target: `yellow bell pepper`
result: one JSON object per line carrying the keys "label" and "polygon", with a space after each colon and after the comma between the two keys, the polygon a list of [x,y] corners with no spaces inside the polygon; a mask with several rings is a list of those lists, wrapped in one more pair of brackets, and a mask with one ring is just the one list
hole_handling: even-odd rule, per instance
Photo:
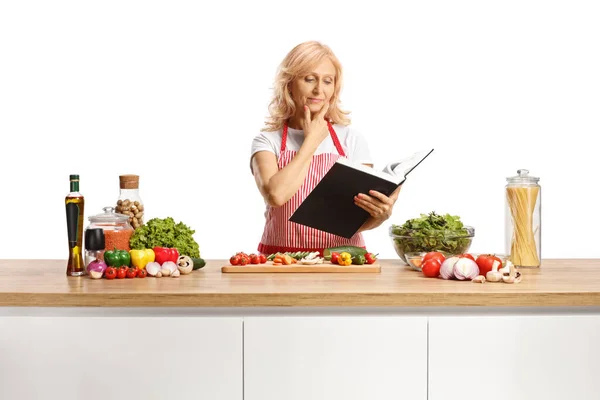
{"label": "yellow bell pepper", "polygon": [[131,262],[133,266],[139,269],[144,269],[148,263],[155,261],[155,252],[151,249],[143,249],[139,250],[130,250]]}
{"label": "yellow bell pepper", "polygon": [[338,264],[344,266],[348,266],[352,264],[352,257],[350,253],[346,252],[341,252],[338,259]]}

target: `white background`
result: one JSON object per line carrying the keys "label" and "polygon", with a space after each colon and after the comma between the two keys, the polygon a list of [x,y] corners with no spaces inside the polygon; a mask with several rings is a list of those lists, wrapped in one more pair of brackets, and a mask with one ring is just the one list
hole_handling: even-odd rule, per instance
{"label": "white background", "polygon": [[205,2],[191,1],[15,1],[0,2],[0,204],[3,215],[0,233],[0,258],[66,258],[68,254],[64,202],[69,186],[69,174],[80,173],[86,218],[115,203],[119,193],[118,175],[132,173],[141,175],[140,190],[149,218],[171,216],[193,228],[204,258],[225,258],[237,251],[254,251],[262,233],[264,204],[248,168],[250,142],[263,126],[277,65],[294,45],[307,40],[319,40],[333,48],[344,68],[343,106],[352,112],[353,125],[365,135],[378,166],[424,148],[435,147],[435,153],[411,174],[403,189],[391,220],[376,230],[365,233],[368,248],[386,259],[395,257],[387,232],[389,226],[431,211],[454,214],[476,229],[473,252],[504,252],[504,179],[523,167],[542,179],[542,257],[600,257],[596,147],[592,144],[600,130],[600,4],[594,1],[458,1],[368,2],[300,1]]}

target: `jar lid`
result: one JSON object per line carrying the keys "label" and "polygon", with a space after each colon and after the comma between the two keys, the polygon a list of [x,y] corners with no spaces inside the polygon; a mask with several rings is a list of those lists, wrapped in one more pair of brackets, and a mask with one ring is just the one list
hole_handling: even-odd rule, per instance
{"label": "jar lid", "polygon": [[114,212],[115,209],[112,207],[103,207],[104,213],[98,214],[94,216],[91,216],[88,218],[90,222],[95,223],[107,224],[114,225],[122,225],[127,224],[129,219],[129,215],[117,213]]}
{"label": "jar lid", "polygon": [[130,174],[126,175],[121,175],[119,176],[120,186],[121,189],[138,189],[139,187],[139,176],[137,175],[133,175]]}
{"label": "jar lid", "polygon": [[540,178],[531,176],[529,175],[529,171],[525,169],[521,169],[517,170],[518,175],[516,176],[506,178],[509,183],[521,183],[528,184],[526,183],[535,184],[539,182]]}

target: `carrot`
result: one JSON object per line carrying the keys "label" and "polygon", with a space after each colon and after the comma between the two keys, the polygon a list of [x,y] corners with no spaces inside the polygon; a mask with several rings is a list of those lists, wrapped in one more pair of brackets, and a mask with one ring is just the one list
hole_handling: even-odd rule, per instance
{"label": "carrot", "polygon": [[283,264],[287,265],[291,265],[292,263],[292,257],[288,255],[284,255],[283,258]]}

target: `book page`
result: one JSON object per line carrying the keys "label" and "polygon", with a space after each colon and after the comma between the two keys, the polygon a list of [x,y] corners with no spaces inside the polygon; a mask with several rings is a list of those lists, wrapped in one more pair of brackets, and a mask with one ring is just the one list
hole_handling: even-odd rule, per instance
{"label": "book page", "polygon": [[387,164],[382,171],[388,174],[400,177],[405,177],[422,161],[434,150],[432,149],[428,150],[425,150],[415,153],[411,156],[401,160]]}

